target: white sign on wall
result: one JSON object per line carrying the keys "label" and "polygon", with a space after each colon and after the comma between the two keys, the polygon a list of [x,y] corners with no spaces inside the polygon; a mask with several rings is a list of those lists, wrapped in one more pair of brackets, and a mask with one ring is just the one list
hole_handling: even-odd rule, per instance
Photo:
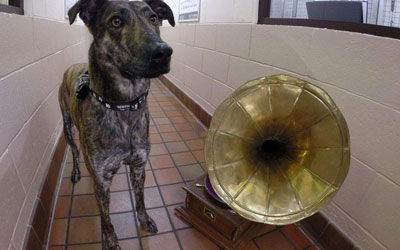
{"label": "white sign on wall", "polygon": [[179,9],[179,22],[190,22],[199,21],[199,20],[200,0],[180,0]]}
{"label": "white sign on wall", "polygon": [[65,18],[68,19],[68,13],[69,9],[79,0],[65,0]]}

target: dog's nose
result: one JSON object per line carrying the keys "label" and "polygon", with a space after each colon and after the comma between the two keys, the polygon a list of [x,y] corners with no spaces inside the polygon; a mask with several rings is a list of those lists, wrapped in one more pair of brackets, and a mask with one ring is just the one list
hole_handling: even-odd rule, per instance
{"label": "dog's nose", "polygon": [[156,48],[153,52],[152,57],[152,61],[156,63],[161,63],[165,62],[169,60],[173,52],[172,48],[167,44],[165,43],[158,43]]}

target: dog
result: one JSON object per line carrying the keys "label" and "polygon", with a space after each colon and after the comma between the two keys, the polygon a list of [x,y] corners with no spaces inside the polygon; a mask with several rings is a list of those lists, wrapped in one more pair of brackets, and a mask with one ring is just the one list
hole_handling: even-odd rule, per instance
{"label": "dog", "polygon": [[63,119],[64,135],[71,148],[73,156],[73,169],[71,175],[72,182],[76,183],[80,180],[79,159],[79,151],[73,139],[73,125],[79,132],[80,144],[86,166],[94,181],[95,196],[100,210],[102,228],[106,249],[120,249],[115,231],[109,217],[110,188],[113,178],[122,164],[130,167],[130,176],[135,196],[135,206],[139,223],[148,232],[157,233],[157,225],[145,210],[144,195],[145,166],[150,152],[149,131],[149,113],[146,97],[150,87],[150,79],[169,72],[172,48],[160,39],[159,27],[164,19],[174,27],[175,23],[173,14],[169,6],[160,0],[133,1],[79,0],[68,12],[70,24],[74,22],[78,14],[85,24],[94,38],[90,47],[88,64],[76,64],[66,70],[59,91],[59,101]]}

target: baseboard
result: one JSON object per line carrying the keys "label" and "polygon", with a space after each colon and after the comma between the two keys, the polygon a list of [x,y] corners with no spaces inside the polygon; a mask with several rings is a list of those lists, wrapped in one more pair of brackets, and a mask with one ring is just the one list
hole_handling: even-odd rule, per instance
{"label": "baseboard", "polygon": [[[322,249],[352,250],[357,248],[341,231],[324,216],[320,213],[318,213],[297,223],[300,228]],[[169,79],[164,76],[160,76],[159,79],[192,113],[208,128],[210,124],[212,117],[193,100],[181,90],[172,83]]]}
{"label": "baseboard", "polygon": [[30,221],[30,225],[27,230],[23,249],[30,250],[45,249],[46,245],[52,212],[54,201],[55,203],[55,196],[59,179],[59,175],[65,155],[67,144],[64,136],[58,134],[59,138],[53,154],[49,163],[47,174],[43,177],[44,179],[32,212],[32,217]]}

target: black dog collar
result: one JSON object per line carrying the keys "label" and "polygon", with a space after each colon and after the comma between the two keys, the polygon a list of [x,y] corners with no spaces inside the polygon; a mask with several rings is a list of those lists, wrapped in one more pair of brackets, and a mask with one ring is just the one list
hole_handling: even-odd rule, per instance
{"label": "black dog collar", "polygon": [[90,77],[88,73],[89,72],[85,72],[79,79],[79,84],[77,88],[76,93],[77,98],[81,100],[85,99],[90,92],[92,96],[100,103],[105,107],[108,109],[119,111],[126,111],[128,110],[133,111],[139,109],[142,103],[146,101],[148,95],[148,91],[140,96],[134,100],[129,102],[125,102],[117,103],[108,102],[89,87],[90,81]]}

